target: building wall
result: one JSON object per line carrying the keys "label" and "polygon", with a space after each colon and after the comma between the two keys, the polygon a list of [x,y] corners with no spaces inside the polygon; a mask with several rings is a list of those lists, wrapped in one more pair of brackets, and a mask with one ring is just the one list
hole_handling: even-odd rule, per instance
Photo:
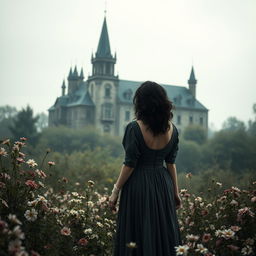
{"label": "building wall", "polygon": [[[108,129],[108,131],[111,135],[115,135],[116,133],[115,125],[117,117],[117,86],[114,81],[109,80],[97,81],[93,81],[95,80],[89,82],[89,92],[93,101],[95,104],[95,126],[103,133],[105,129]],[[104,111],[105,107],[104,106],[102,106],[106,104],[111,104],[112,106],[112,117],[107,119]],[[106,90],[105,92],[106,87],[110,87],[110,97],[106,96]]]}
{"label": "building wall", "polygon": [[174,116],[173,121],[173,122],[177,127],[180,133],[189,125],[192,124],[202,125],[201,126],[207,129],[208,127],[208,115],[207,111],[192,110],[186,109],[181,109],[177,108],[177,109],[173,111]]}

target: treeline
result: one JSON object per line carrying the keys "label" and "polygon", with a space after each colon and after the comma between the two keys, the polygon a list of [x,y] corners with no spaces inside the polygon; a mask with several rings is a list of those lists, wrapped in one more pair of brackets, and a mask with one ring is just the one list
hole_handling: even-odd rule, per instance
{"label": "treeline", "polygon": [[[10,106],[2,106],[0,109],[0,139],[10,138],[17,141],[21,137],[28,137],[26,152],[35,159],[38,163],[42,163],[45,153],[48,160],[55,161],[56,165],[54,166],[55,174],[52,180],[53,185],[58,186],[58,178],[60,179],[64,176],[70,180],[70,184],[74,184],[78,180],[82,182],[92,179],[102,185],[111,187],[113,181],[118,177],[124,156],[124,151],[121,143],[122,137],[107,135],[102,136],[98,130],[93,127],[89,127],[85,129],[74,130],[66,127],[60,126],[52,128],[47,127],[47,116],[43,113],[34,116],[32,108],[28,106],[19,111]],[[214,133],[211,138],[207,138],[207,131],[200,126],[192,125],[186,128],[180,135],[179,153],[176,162],[178,172],[190,173],[195,174],[209,171],[218,172],[228,171],[234,174],[240,175],[248,171],[255,174],[256,164],[256,104],[253,105],[254,118],[246,124],[235,117],[228,118],[223,124],[222,129]]]}

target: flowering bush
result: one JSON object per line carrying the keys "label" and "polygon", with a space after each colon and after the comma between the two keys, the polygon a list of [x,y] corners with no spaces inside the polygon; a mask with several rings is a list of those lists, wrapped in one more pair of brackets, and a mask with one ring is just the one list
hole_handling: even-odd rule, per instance
{"label": "flowering bush", "polygon": [[[116,230],[116,212],[108,210],[108,189],[105,187],[105,193],[97,193],[94,181],[90,180],[85,184],[76,183],[76,189],[66,190],[69,180],[65,177],[58,179],[59,189],[55,191],[52,187],[48,186],[47,179],[54,178],[55,162],[51,161],[44,163],[50,151],[47,151],[40,165],[30,158],[27,159],[25,151],[26,139],[24,137],[12,144],[9,140],[2,141],[0,151],[0,255],[31,256],[50,255],[69,255],[80,256],[111,255],[113,248],[113,236]],[[181,208],[177,211],[181,230],[183,246],[176,246],[177,255],[204,255],[208,256],[229,255],[255,255],[256,224],[255,220],[256,196],[256,182],[252,182],[248,190],[241,190],[235,186],[224,190],[220,182],[213,180],[210,190],[216,196],[208,199],[192,194],[186,189],[181,189],[180,194],[182,201]],[[133,250],[136,246],[136,242],[132,241],[126,245]],[[185,175],[188,180],[192,179],[192,174]]]}
{"label": "flowering bush", "polygon": [[[256,237],[256,222],[255,218],[256,200],[256,189],[255,191],[256,182],[252,182],[249,190],[241,190],[235,186],[229,189],[221,190],[223,184],[212,179],[212,187],[207,189],[215,194],[220,189],[218,196],[212,199],[208,200],[190,193],[187,189],[181,189],[180,193],[182,200],[182,206],[179,211],[179,221],[183,239],[184,237],[183,246],[176,247],[177,255],[205,255],[209,256],[218,255],[256,255],[256,245],[255,241]],[[189,174],[186,178],[191,179],[193,175]]]}
{"label": "flowering bush", "polygon": [[94,188],[94,182],[90,180],[85,185],[80,192],[76,191],[69,191],[65,190],[65,186],[68,182],[67,178],[63,177],[58,181],[61,185],[60,191],[55,191],[50,187],[47,186],[47,179],[53,175],[55,162],[49,160],[46,169],[42,170],[43,164],[49,151],[48,150],[39,168],[37,163],[32,159],[25,160],[27,155],[22,151],[26,145],[26,138],[22,138],[12,145],[9,139],[1,142],[2,146],[0,150],[0,210],[1,214],[0,219],[0,255],[32,255],[36,256],[41,255],[110,255],[113,247],[112,241],[116,226],[115,219],[115,212],[110,211],[108,207],[108,188],[105,194],[99,194]]}

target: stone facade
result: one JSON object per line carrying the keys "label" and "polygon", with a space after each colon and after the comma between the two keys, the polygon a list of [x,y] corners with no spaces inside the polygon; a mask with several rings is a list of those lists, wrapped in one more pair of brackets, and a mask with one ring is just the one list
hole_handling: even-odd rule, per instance
{"label": "stone facade", "polygon": [[[112,135],[122,136],[125,128],[128,122],[135,118],[132,100],[135,92],[142,82],[121,80],[115,73],[116,54],[114,57],[111,53],[106,21],[105,17],[96,54],[92,56],[91,60],[92,66],[92,74],[84,81],[83,68],[78,75],[77,67],[71,68],[68,77],[68,91],[66,94],[66,84],[63,80],[62,89],[62,95],[57,98],[53,106],[48,109],[49,113],[49,127],[53,126],[64,125],[76,129],[92,125],[102,133],[109,133]],[[196,98],[196,87],[197,81],[192,67],[188,83],[188,87],[163,84],[161,84],[165,89],[169,98],[173,102],[175,106],[173,123],[176,125],[180,132],[190,124],[197,124],[207,129],[208,127],[208,109],[201,104]]]}

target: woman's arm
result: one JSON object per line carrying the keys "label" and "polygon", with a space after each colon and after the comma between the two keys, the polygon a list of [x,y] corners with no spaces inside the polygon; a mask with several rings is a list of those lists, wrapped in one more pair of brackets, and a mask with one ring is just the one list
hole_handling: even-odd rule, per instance
{"label": "woman's arm", "polygon": [[179,190],[178,186],[177,177],[176,165],[174,164],[166,163],[167,167],[167,168],[169,171],[169,172],[171,175],[174,186],[174,191],[175,195],[178,195],[179,194]]}
{"label": "woman's arm", "polygon": [[121,169],[120,174],[118,178],[116,183],[115,183],[118,189],[121,189],[133,171],[134,169],[134,167],[130,167],[123,164]]}

